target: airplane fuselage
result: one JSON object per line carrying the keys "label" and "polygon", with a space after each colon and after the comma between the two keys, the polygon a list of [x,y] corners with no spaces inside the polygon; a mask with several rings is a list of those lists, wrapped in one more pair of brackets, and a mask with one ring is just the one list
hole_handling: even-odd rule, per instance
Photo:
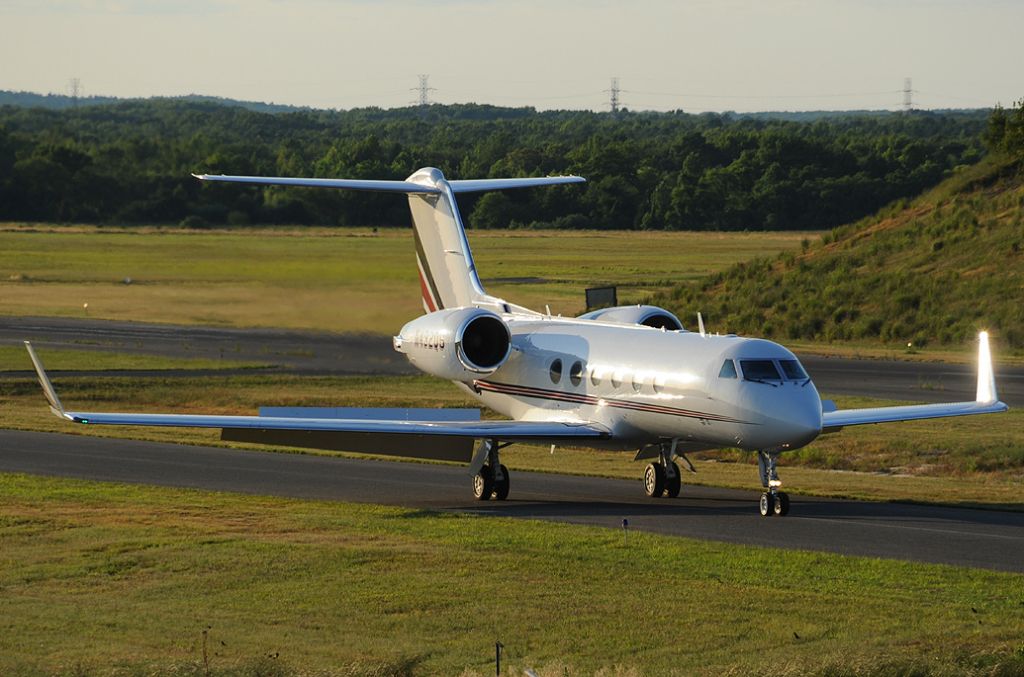
{"label": "airplane fuselage", "polygon": [[[613,448],[631,449],[676,439],[682,450],[715,449],[725,447],[785,451],[806,445],[820,434],[822,405],[817,390],[799,365],[795,356],[782,346],[766,340],[675,331],[578,319],[512,315],[504,317],[510,331],[512,348],[508,360],[494,372],[462,384],[487,407],[517,420],[590,422],[602,424],[610,430]],[[779,378],[755,378],[750,372],[756,368],[775,372]],[[794,375],[787,379],[786,368]]]}

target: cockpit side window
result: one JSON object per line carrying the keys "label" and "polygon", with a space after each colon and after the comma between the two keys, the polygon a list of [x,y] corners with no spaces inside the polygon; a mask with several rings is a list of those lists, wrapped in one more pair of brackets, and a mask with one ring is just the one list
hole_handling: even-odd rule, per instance
{"label": "cockpit side window", "polygon": [[734,361],[731,359],[726,359],[721,368],[719,374],[719,378],[737,379],[737,374],[736,367]]}
{"label": "cockpit side window", "polygon": [[767,359],[762,360],[741,360],[740,364],[743,372],[743,376],[745,380],[754,381],[778,381],[782,380],[773,360]]}
{"label": "cockpit side window", "polygon": [[808,376],[805,371],[797,360],[779,360],[779,364],[787,380],[804,380],[808,378]]}

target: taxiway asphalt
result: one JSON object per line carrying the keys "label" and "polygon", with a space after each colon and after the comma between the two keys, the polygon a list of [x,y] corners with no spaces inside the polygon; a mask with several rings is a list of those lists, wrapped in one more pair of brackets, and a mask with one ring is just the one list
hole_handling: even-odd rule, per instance
{"label": "taxiway asphalt", "polygon": [[1024,513],[931,506],[793,497],[790,516],[762,518],[756,511],[758,492],[687,486],[679,499],[646,499],[640,482],[513,471],[511,499],[504,502],[477,502],[471,499],[469,479],[463,467],[251,451],[7,430],[0,432],[0,471],[311,499],[386,504],[416,509],[547,520],[621,529],[622,519],[629,519],[630,529],[725,542],[976,567],[1024,573]]}

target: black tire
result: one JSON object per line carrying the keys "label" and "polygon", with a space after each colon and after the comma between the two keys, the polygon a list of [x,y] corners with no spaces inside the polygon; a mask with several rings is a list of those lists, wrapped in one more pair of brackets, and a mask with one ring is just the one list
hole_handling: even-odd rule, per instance
{"label": "black tire", "polygon": [[499,466],[503,479],[501,480],[495,480],[493,486],[493,494],[495,499],[501,501],[506,500],[509,494],[510,488],[510,476],[507,468],[503,464]]}
{"label": "black tire", "polygon": [[490,466],[485,464],[473,479],[473,494],[475,499],[479,501],[485,501],[490,499],[494,490],[493,474],[491,471]]}
{"label": "black tire", "polygon": [[646,467],[644,477],[645,493],[650,497],[655,498],[659,498],[663,495],[665,488],[665,472],[663,466],[659,463],[651,463]]}
{"label": "black tire", "polygon": [[759,504],[759,511],[762,517],[766,517],[774,513],[775,505],[775,500],[773,495],[769,492],[764,492],[761,496]]}
{"label": "black tire", "polygon": [[790,503],[788,495],[784,492],[778,492],[775,497],[774,514],[778,516],[784,516],[789,513]]}
{"label": "black tire", "polygon": [[673,462],[672,464],[674,472],[674,477],[666,477],[666,495],[671,498],[677,498],[680,494],[682,485],[680,469],[678,465]]}

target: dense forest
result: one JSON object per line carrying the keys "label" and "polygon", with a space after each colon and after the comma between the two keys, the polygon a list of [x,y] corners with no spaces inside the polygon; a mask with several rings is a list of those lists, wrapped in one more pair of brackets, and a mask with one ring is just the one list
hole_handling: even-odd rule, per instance
{"label": "dense forest", "polygon": [[821,229],[860,219],[894,199],[912,197],[985,154],[982,137],[993,132],[986,111],[828,116],[808,122],[718,114],[554,111],[463,105],[383,110],[260,112],[213,102],[158,99],[52,110],[17,106],[0,106],[0,220],[78,222],[106,224],[181,224],[194,227],[223,224],[404,225],[409,220],[404,202],[385,195],[354,195],[344,192],[199,184],[191,172],[270,175],[402,179],[421,166],[438,166],[452,179],[577,173],[588,178],[586,186],[475,195],[461,204],[468,226],[478,228],[530,227],[646,229]]}
{"label": "dense forest", "polygon": [[980,164],[957,171],[952,177],[912,201],[897,201],[870,218],[834,229],[816,241],[806,240],[803,252],[747,261],[696,284],[683,285],[654,301],[676,310],[683,317],[692,317],[698,309],[715,330],[777,338],[822,341],[880,341],[897,345],[968,345],[980,329],[991,329],[997,341],[1019,353],[1024,349],[1024,99],[1010,111],[994,110],[985,137],[991,153]]}

